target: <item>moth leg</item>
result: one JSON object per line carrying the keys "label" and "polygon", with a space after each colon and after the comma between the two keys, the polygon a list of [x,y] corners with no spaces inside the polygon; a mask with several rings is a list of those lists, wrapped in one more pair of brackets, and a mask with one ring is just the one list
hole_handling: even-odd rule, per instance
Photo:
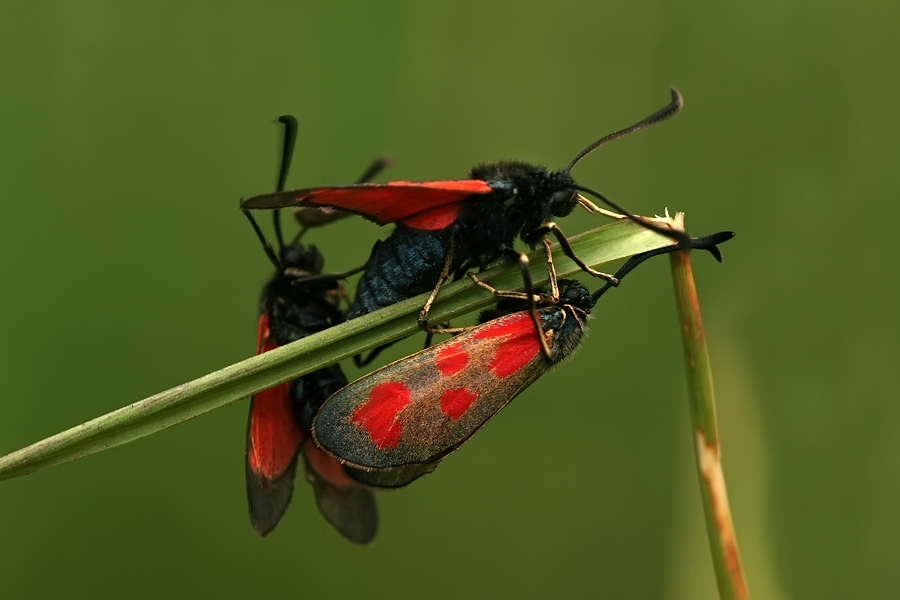
{"label": "moth leg", "polygon": [[451,233],[449,247],[443,268],[437,283],[420,313],[417,321],[419,326],[425,330],[433,333],[440,331],[437,329],[428,326],[427,316],[436,297],[442,285],[449,277],[453,256],[454,233]]}
{"label": "moth leg", "polygon": [[[528,258],[524,254],[520,254],[519,259],[519,263],[522,274],[525,292],[529,300],[529,314],[536,331],[537,336],[540,344],[542,353],[547,361],[552,364],[551,352],[540,324],[532,281],[530,275]],[[552,273],[553,279],[550,285],[555,292],[552,298],[553,303],[558,300],[558,285],[555,278],[555,269],[552,265],[552,258],[548,258],[548,273]],[[549,255],[549,244],[545,246]]]}
{"label": "moth leg", "polygon": [[[543,294],[535,294],[529,271],[529,261],[526,255],[521,253],[515,253],[522,273],[525,292],[501,291],[481,281],[471,272],[467,274],[476,284],[486,289],[498,298],[509,298],[529,301],[529,314],[534,326],[541,348],[542,353],[548,361],[551,361],[551,353],[541,326],[537,310],[537,304],[552,304],[558,302],[558,285],[556,281],[556,274],[551,260],[548,266],[548,272],[551,276],[551,288],[556,291],[553,295]],[[549,243],[546,247],[549,257]]]}
{"label": "moth leg", "polygon": [[557,303],[559,299],[559,292],[558,279],[553,260],[550,242],[544,236],[541,240],[546,254],[546,266],[551,289],[551,296]]}
{"label": "moth leg", "polygon": [[[366,264],[362,265],[344,272],[324,274],[312,275],[298,278],[291,284],[296,285],[304,285],[311,282],[327,280],[342,280],[361,272],[366,268]],[[291,269],[286,269],[285,273],[289,275],[294,274]]]}
{"label": "moth leg", "polygon": [[481,325],[472,325],[474,326],[452,327],[431,327],[428,331],[429,335],[438,334],[451,334],[455,335],[460,333],[464,333],[474,329]]}
{"label": "moth leg", "polygon": [[570,258],[585,272],[593,276],[603,279],[614,286],[618,286],[618,279],[612,275],[598,271],[590,267],[581,259],[576,255],[564,234],[558,226],[553,222],[549,222],[536,229],[534,233],[537,235],[543,235],[547,233],[552,233],[560,244],[564,254]]}
{"label": "moth leg", "polygon": [[434,334],[454,334],[463,333],[477,326],[468,326],[453,328],[448,321],[437,326],[430,326],[428,330],[426,330],[426,338],[423,350],[429,348],[433,343]]}
{"label": "moth leg", "polygon": [[592,214],[597,213],[612,219],[619,220],[628,219],[626,215],[621,214],[601,208],[589,200],[581,194],[577,194],[578,203],[590,213]]}
{"label": "moth leg", "polygon": [[361,368],[367,366],[385,349],[393,344],[395,342],[391,342],[372,349],[368,355],[364,357],[360,354],[353,356],[353,361],[356,367]]}
{"label": "moth leg", "polygon": [[373,246],[370,256],[366,263],[360,266],[341,273],[336,273],[315,275],[311,275],[299,278],[294,283],[295,285],[299,285],[321,280],[338,280],[345,279],[349,277],[365,270],[365,269],[371,261],[382,241],[377,241]]}

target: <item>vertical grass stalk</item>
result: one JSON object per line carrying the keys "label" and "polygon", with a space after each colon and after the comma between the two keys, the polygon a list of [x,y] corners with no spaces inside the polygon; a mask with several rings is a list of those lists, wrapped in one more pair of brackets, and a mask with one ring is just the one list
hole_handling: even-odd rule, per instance
{"label": "vertical grass stalk", "polygon": [[720,446],[716,418],[713,385],[707,346],[688,252],[673,252],[670,257],[677,307],[685,354],[691,419],[694,432],[695,449],[708,536],[720,598],[743,600],[749,598],[740,562],[737,543],[729,506],[722,467]]}

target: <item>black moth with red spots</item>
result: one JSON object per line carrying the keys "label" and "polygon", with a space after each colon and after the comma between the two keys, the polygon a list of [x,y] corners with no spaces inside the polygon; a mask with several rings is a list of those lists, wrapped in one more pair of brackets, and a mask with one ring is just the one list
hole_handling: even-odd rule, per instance
{"label": "black moth with red spots", "polygon": [[539,321],[551,351],[551,360],[547,360],[542,353],[527,302],[519,300],[502,300],[495,310],[483,313],[481,319],[485,324],[368,374],[335,394],[321,407],[313,425],[313,434],[318,445],[345,464],[351,477],[374,487],[402,487],[434,469],[441,460],[464,443],[495,414],[552,366],[570,355],[577,347],[586,329],[586,322],[594,301],[586,289],[574,281],[560,280],[561,302],[538,309]]}
{"label": "black moth with red spots", "polygon": [[[461,446],[493,416],[544,373],[576,351],[587,329],[587,320],[597,300],[612,286],[606,285],[592,295],[576,281],[559,280],[559,298],[540,293],[542,301],[536,315],[551,355],[544,356],[527,300],[505,299],[480,316],[481,325],[364,376],[333,395],[319,410],[311,430],[317,444],[343,464],[348,476],[375,488],[399,488],[434,470],[443,458]],[[734,237],[730,231],[690,240],[691,248],[707,250],[722,262],[717,245]],[[620,280],[644,260],[677,249],[671,246],[631,257],[615,274]]]}

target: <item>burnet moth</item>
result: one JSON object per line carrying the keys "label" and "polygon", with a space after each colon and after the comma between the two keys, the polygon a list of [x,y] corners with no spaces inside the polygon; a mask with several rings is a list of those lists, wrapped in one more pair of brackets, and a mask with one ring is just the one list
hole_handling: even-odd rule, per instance
{"label": "burnet moth", "polygon": [[[350,541],[365,544],[374,538],[378,523],[377,510],[372,492],[348,478],[340,463],[320,451],[310,440],[310,427],[317,410],[330,395],[346,385],[347,381],[339,365],[335,364],[261,392],[252,397],[247,432],[246,483],[251,525],[260,536],[266,536],[274,529],[291,501],[298,458],[303,461],[307,480],[313,489],[318,507],[325,519]],[[288,244],[284,243],[279,219],[273,219],[279,251],[272,248],[251,215],[246,213],[276,271],[262,290],[258,330],[257,355],[323,330],[344,321],[344,314],[340,307],[344,294],[340,282],[334,279],[298,280],[322,272],[324,258],[315,246],[300,244],[299,239],[305,228]],[[278,119],[286,126],[278,189],[283,189],[296,136],[297,124],[293,117],[285,116]],[[364,181],[373,176],[385,166],[384,161],[378,161],[364,175]]]}
{"label": "burnet moth", "polygon": [[[465,443],[485,423],[539,377],[575,352],[587,329],[587,321],[596,300],[612,286],[609,283],[593,294],[576,281],[561,280],[547,292],[518,294],[502,292],[503,300],[480,316],[481,325],[364,376],[331,396],[319,410],[312,427],[315,443],[346,466],[349,475],[371,487],[399,488],[434,470],[442,459]],[[692,248],[708,250],[721,262],[717,245],[733,237],[732,232],[724,232],[690,240]],[[675,250],[675,245],[631,257],[615,274],[619,279],[647,258]],[[532,313],[535,296],[539,299],[536,317],[550,355],[544,355]],[[552,284],[556,281],[547,252]]]}
{"label": "burnet moth", "polygon": [[[512,249],[517,236],[532,248],[548,233],[554,233],[565,253],[587,272],[616,285],[615,277],[591,269],[575,256],[565,237],[552,219],[570,214],[576,206],[618,217],[625,216],[656,232],[676,239],[683,248],[689,247],[690,241],[686,234],[663,227],[635,216],[595,191],[575,183],[569,172],[580,160],[602,145],[665,120],[678,113],[684,103],[676,88],[671,88],[671,102],[664,108],[631,126],[603,137],[580,152],[566,168],[555,172],[519,161],[507,161],[476,166],[465,180],[415,182],[401,181],[313,188],[260,195],[241,201],[243,209],[271,209],[289,206],[324,207],[354,212],[381,225],[396,223],[394,231],[374,248],[357,287],[356,296],[346,315],[351,319],[423,293],[432,292],[420,316],[419,323],[427,328],[427,312],[442,282],[450,276],[457,278],[470,269],[485,267],[501,258],[515,255]],[[595,196],[622,214],[618,215],[599,209],[578,192]]]}

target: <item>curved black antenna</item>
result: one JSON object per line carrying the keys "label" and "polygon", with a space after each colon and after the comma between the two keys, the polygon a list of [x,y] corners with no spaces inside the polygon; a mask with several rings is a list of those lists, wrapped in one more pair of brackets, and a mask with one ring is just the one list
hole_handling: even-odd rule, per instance
{"label": "curved black antenna", "polygon": [[263,233],[255,220],[249,211],[243,209],[243,212],[250,222],[268,257],[274,266],[277,272],[281,273],[285,270],[277,254],[271,245],[266,239]]}
{"label": "curved black antenna", "polygon": [[[284,133],[282,149],[282,155],[278,178],[276,185],[276,192],[280,192],[284,190],[287,176],[289,171],[298,131],[298,123],[295,117],[291,115],[284,115],[276,119],[284,125]],[[273,224],[279,248],[279,251],[284,248],[284,243],[280,220],[280,210],[273,211]]]}
{"label": "curved black antenna", "polygon": [[385,169],[393,164],[394,160],[392,156],[388,155],[383,155],[375,160],[367,169],[357,181],[356,184],[367,183]]}
{"label": "curved black antenna", "polygon": [[[735,237],[735,233],[730,231],[724,231],[697,238],[690,238],[690,248],[709,251],[718,262],[724,262],[718,245]],[[633,255],[621,266],[614,276],[620,281],[626,275],[644,261],[655,256],[669,253],[678,250],[678,246],[669,246]],[[606,291],[615,286],[608,283],[591,295],[596,302]]]}
{"label": "curved black antenna", "polygon": [[616,139],[626,136],[663,121],[673,116],[679,112],[683,106],[683,99],[678,90],[674,87],[670,87],[670,90],[672,98],[670,103],[665,107],[631,126],[607,135],[592,144],[579,153],[564,170],[563,172],[568,173],[583,158],[601,146]]}
{"label": "curved black antenna", "polygon": [[658,225],[650,220],[640,218],[598,192],[586,187],[572,183],[570,186],[576,190],[591,194],[630,220],[649,230],[677,241],[679,249],[687,249],[691,248],[691,239],[685,232]]}

